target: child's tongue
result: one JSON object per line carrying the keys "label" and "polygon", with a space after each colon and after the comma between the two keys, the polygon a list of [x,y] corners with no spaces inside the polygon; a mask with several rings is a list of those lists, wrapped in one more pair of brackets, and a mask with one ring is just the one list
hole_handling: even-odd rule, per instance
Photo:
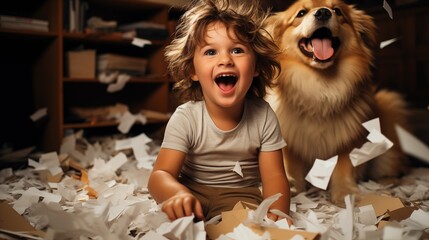
{"label": "child's tongue", "polygon": [[332,57],[334,53],[334,49],[332,47],[332,42],[330,39],[324,38],[326,39],[322,39],[314,38],[316,39],[312,39],[312,44],[315,57],[320,60],[325,60],[330,58]]}
{"label": "child's tongue", "polygon": [[223,91],[227,91],[231,90],[234,86],[234,84],[229,82],[221,82],[219,83],[218,84],[219,88]]}

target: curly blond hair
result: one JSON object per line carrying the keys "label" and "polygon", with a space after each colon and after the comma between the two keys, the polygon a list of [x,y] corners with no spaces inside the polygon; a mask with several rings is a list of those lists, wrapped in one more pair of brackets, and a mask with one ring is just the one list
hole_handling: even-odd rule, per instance
{"label": "curly blond hair", "polygon": [[274,42],[272,38],[264,28],[264,23],[269,14],[269,11],[264,11],[261,7],[258,1],[222,0],[200,0],[191,2],[188,9],[181,17],[178,24],[173,41],[166,48],[165,56],[168,63],[168,71],[171,76],[176,82],[173,89],[181,102],[192,101],[198,101],[203,99],[203,94],[199,82],[191,80],[191,76],[194,71],[193,60],[195,48],[204,42],[207,28],[212,22],[221,22],[229,29],[233,29],[238,39],[252,48],[256,57],[256,69],[260,74],[253,79],[252,85],[247,94],[248,97],[252,96],[262,98],[266,95],[266,87],[272,87],[273,83],[273,79],[280,70],[280,64],[276,59],[280,50]]}

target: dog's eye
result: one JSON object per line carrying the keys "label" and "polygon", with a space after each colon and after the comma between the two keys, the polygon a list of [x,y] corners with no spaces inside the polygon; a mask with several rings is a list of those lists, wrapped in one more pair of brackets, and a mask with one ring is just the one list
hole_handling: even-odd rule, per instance
{"label": "dog's eye", "polygon": [[337,16],[342,16],[342,11],[338,8],[334,8],[333,10]]}
{"label": "dog's eye", "polygon": [[307,10],[300,10],[297,15],[297,17],[303,17],[305,14],[306,16]]}

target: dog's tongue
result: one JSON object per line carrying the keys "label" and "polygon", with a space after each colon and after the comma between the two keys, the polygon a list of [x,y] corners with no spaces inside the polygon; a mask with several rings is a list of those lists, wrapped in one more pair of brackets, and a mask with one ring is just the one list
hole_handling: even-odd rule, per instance
{"label": "dog's tongue", "polygon": [[330,58],[332,57],[334,53],[334,49],[332,47],[332,43],[331,39],[326,39],[328,38],[320,39],[316,38],[312,39],[312,44],[315,57],[320,60],[325,60]]}

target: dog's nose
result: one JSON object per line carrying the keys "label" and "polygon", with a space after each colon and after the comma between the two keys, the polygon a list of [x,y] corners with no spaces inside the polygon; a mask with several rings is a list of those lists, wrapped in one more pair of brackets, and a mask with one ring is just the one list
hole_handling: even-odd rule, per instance
{"label": "dog's nose", "polygon": [[329,19],[332,15],[331,11],[329,9],[325,8],[321,8],[317,10],[314,14],[314,15],[318,21],[319,20],[324,21]]}

